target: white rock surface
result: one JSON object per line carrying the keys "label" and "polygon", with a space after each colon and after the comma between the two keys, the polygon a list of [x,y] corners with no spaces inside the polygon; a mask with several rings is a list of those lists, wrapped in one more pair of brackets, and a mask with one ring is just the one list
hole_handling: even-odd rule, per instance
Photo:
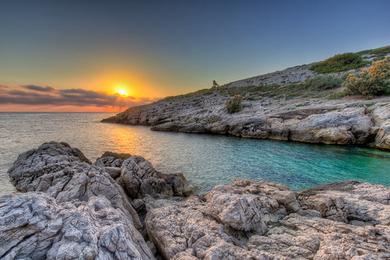
{"label": "white rock surface", "polygon": [[292,192],[282,186],[265,182],[237,181],[230,185],[217,186],[203,197],[192,197],[182,202],[174,202],[167,200],[151,203],[145,224],[149,235],[166,259],[386,259],[390,257],[389,195],[390,190],[382,186],[355,182],[347,182],[325,186],[300,193]]}
{"label": "white rock surface", "polygon": [[112,207],[111,202],[102,196],[92,197],[87,201],[70,202],[60,203],[48,194],[27,192],[29,193],[0,197],[0,259],[140,259],[154,259],[143,238],[134,226],[130,219],[121,211]]}
{"label": "white rock surface", "polygon": [[42,145],[39,148],[28,151],[20,155],[8,172],[11,181],[18,191],[26,192],[31,191],[44,192],[57,199],[57,201],[62,202],[77,200],[80,201],[88,201],[91,197],[100,196],[104,196],[111,202],[112,206],[121,210],[132,219],[137,228],[141,228],[141,224],[137,214],[131,205],[121,186],[114,181],[107,172],[100,168],[92,165],[79,150],[71,147],[65,143],[50,142]]}

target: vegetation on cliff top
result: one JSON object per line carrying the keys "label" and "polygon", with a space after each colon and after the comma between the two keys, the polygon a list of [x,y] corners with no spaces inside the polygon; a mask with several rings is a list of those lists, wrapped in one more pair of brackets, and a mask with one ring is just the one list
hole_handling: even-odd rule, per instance
{"label": "vegetation on cliff top", "polygon": [[374,49],[366,50],[359,52],[358,53],[358,54],[363,55],[375,55],[377,59],[380,59],[384,57],[390,53],[390,45],[383,47]]}
{"label": "vegetation on cliff top", "polygon": [[313,64],[310,69],[318,73],[333,73],[345,71],[353,69],[356,69],[364,66],[367,65],[367,62],[363,60],[363,59],[360,54],[354,53],[346,53],[342,54],[338,54],[323,61]]}
{"label": "vegetation on cliff top", "polygon": [[264,98],[281,98],[288,99],[298,97],[326,97],[331,94],[332,94],[335,89],[341,88],[344,79],[332,76],[325,75],[312,78],[300,83],[297,83],[285,85],[264,85],[256,86],[234,87],[229,87],[223,86],[216,88],[204,89],[183,95],[165,98],[164,101],[173,101],[179,99],[207,95],[218,94],[224,96],[231,97],[232,101],[228,104],[233,108],[227,110],[234,111],[237,106],[238,98],[233,99],[235,96],[239,96],[243,100],[258,100]]}
{"label": "vegetation on cliff top", "polygon": [[347,77],[343,84],[349,94],[354,94],[366,96],[374,96],[390,94],[390,58],[386,58],[381,60],[373,62],[371,66],[367,68],[363,68],[360,73],[356,74],[351,73]]}
{"label": "vegetation on cliff top", "polygon": [[283,98],[287,99],[297,97],[325,97],[331,93],[335,89],[340,88],[343,81],[341,78],[330,76],[319,76],[307,80],[303,82],[299,83],[284,85],[264,85],[260,86],[238,87],[227,87],[214,90],[223,95],[230,96],[241,95],[244,99],[249,100],[255,100],[260,99],[265,97],[276,98]]}
{"label": "vegetation on cliff top", "polygon": [[[265,97],[286,99],[299,97],[328,98],[341,98],[348,95],[361,95],[366,96],[389,95],[389,73],[387,73],[389,65],[389,57],[386,62],[376,63],[390,54],[390,46],[389,46],[353,53],[338,54],[323,61],[311,65],[310,69],[322,75],[320,75],[302,82],[283,85],[273,85],[241,86],[237,87],[229,86],[220,86],[216,84],[211,88],[201,90],[183,95],[165,98],[164,101],[171,101],[184,98],[199,96],[219,94],[224,96],[231,97],[238,95],[244,100],[257,100]],[[353,71],[346,79],[344,74],[338,74],[328,75],[328,73],[336,73],[361,68],[361,72]],[[366,59],[373,59],[372,67],[362,68],[370,64],[371,61]],[[364,55],[373,55],[373,57],[367,57],[364,60]],[[231,107],[235,103],[232,101]]]}

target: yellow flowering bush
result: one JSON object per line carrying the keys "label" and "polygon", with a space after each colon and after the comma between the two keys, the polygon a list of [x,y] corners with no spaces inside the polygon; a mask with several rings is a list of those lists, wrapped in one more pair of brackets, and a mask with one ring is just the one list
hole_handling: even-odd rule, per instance
{"label": "yellow flowering bush", "polygon": [[373,64],[369,67],[362,69],[359,74],[349,74],[346,79],[343,85],[347,90],[351,94],[355,94],[367,96],[376,96],[386,94],[390,94],[390,58],[386,58],[381,60],[373,62]]}

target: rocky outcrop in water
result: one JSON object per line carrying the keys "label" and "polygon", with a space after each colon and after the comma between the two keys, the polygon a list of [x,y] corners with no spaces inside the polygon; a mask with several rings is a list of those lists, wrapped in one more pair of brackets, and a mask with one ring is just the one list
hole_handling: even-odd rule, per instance
{"label": "rocky outcrop in water", "polygon": [[152,165],[141,157],[107,152],[93,164],[78,150],[64,143],[51,142],[20,155],[9,171],[10,179],[20,193],[0,197],[0,259],[152,259],[156,258],[173,259],[390,259],[390,189],[382,186],[351,181],[326,185],[299,192],[292,191],[282,185],[261,181],[237,180],[231,184],[217,186],[205,194],[186,197],[190,187],[182,174],[166,175],[155,170]]}

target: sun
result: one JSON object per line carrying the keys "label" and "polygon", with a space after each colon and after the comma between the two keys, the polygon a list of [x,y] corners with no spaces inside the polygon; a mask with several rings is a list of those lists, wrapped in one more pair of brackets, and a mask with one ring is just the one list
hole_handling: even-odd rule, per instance
{"label": "sun", "polygon": [[123,97],[127,97],[129,96],[129,92],[127,86],[122,85],[118,85],[115,89],[115,93],[116,93]]}
{"label": "sun", "polygon": [[128,92],[124,89],[118,89],[117,92],[119,95],[124,96],[128,96]]}

